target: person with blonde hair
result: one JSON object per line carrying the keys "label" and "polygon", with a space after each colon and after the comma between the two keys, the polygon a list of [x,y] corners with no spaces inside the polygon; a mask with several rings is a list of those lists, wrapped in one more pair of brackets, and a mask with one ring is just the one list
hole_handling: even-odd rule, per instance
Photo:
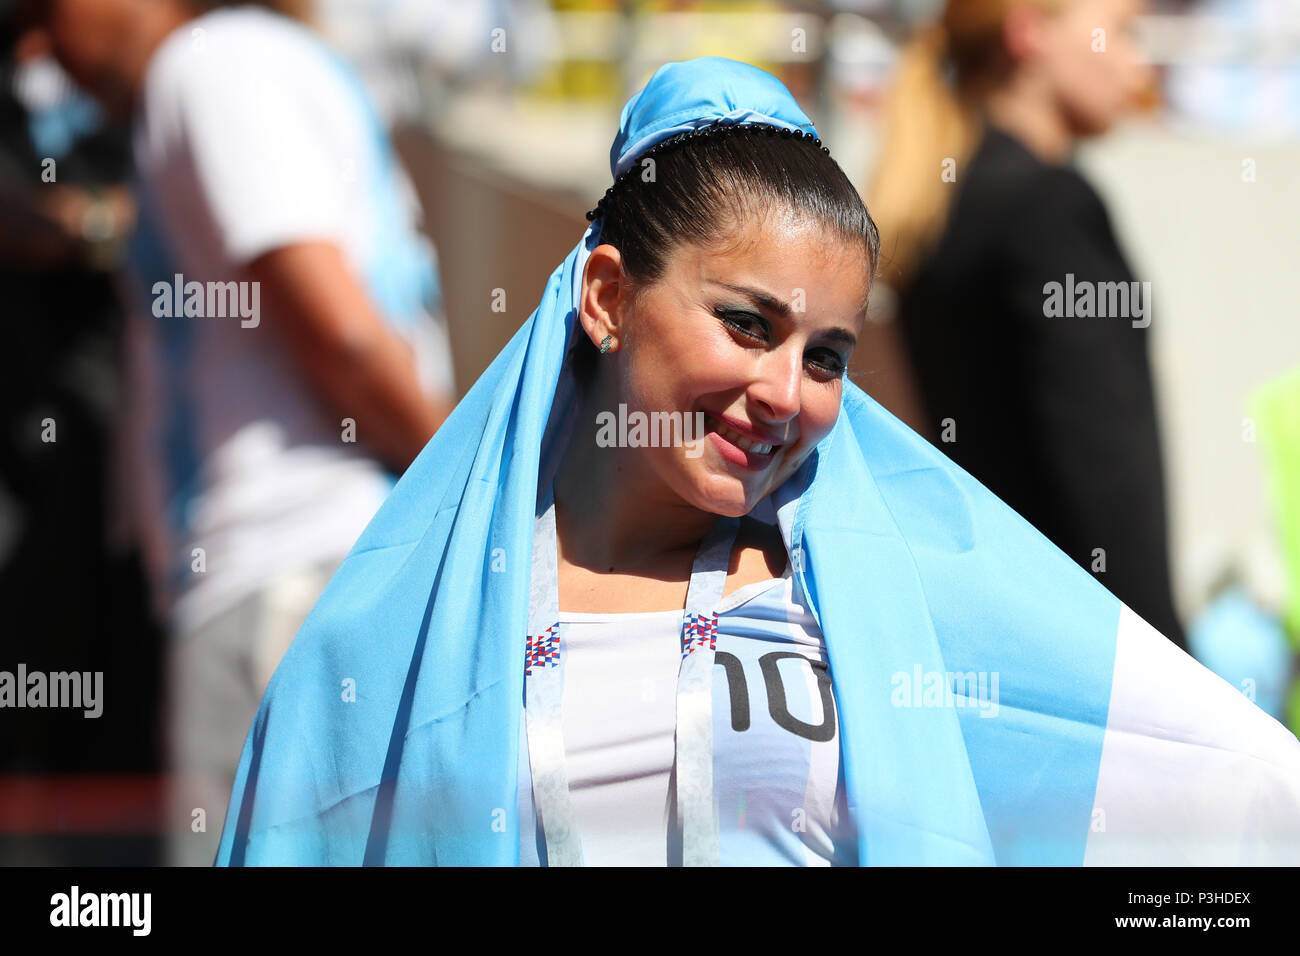
{"label": "person with blonde hair", "polygon": [[907,43],[885,111],[882,148],[867,195],[886,241],[881,279],[897,292],[896,316],[913,365],[928,430],[938,445],[1177,645],[1186,645],[1171,597],[1162,455],[1148,351],[1151,317],[1150,284],[1137,281],[1114,234],[1105,206],[1092,186],[1068,163],[1078,142],[1109,130],[1150,79],[1131,33],[1141,0],[948,0],[938,18]]}

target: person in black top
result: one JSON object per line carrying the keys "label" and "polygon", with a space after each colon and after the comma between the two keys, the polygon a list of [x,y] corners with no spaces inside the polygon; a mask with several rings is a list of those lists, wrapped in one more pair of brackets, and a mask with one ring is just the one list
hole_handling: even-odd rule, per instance
{"label": "person in black top", "polygon": [[[921,34],[905,52],[871,202],[886,240],[895,229],[891,283],[896,293],[896,315],[919,391],[923,432],[1172,642],[1187,649],[1171,595],[1163,466],[1148,343],[1152,319],[1150,284],[1138,281],[1115,237],[1105,206],[1095,190],[1067,163],[1078,139],[1104,131],[1144,78],[1124,31],[1136,8],[1126,0],[1074,0],[1012,4],[1001,0],[950,0],[943,19]],[[926,148],[920,128],[928,121],[939,126]]]}

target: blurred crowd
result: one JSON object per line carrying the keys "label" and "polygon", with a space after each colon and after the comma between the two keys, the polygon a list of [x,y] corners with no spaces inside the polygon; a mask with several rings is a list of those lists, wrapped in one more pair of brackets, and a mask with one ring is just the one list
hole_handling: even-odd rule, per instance
{"label": "blurred crowd", "polygon": [[[1257,187],[1295,198],[1300,154],[1300,11],[1292,0],[845,0],[833,2],[605,2],[574,0],[0,0],[0,281],[8,339],[0,382],[0,593],[7,611],[0,670],[104,673],[103,716],[37,707],[0,709],[0,863],[211,864],[240,751],[267,680],[330,576],[402,472],[526,316],[608,181],[608,139],[622,104],[662,62],[709,54],[745,60],[778,74],[804,106],[878,221],[886,252],[852,379],[994,491],[1149,622],[1295,730],[1300,724],[1292,648],[1300,646],[1300,387],[1294,305],[1232,292],[1243,315],[1215,315],[1217,328],[1251,330],[1232,373],[1207,381],[1167,356],[1187,356],[1195,322],[1176,287],[1216,272],[1222,244],[1264,262],[1295,248],[1292,228],[1215,231],[1156,271],[1158,218],[1097,184],[1109,163],[1216,147],[1225,191]],[[1178,489],[1194,456],[1238,460],[1208,505]],[[1232,425],[1211,442],[1188,437],[1211,429],[1179,396],[1205,395]]]}

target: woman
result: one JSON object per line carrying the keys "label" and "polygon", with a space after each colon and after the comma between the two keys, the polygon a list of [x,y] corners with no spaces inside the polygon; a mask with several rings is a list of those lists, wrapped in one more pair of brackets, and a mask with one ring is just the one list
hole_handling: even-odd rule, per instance
{"label": "woman", "polygon": [[1138,283],[1116,240],[1105,208],[1094,189],[1067,163],[1078,141],[1108,130],[1143,86],[1146,76],[1130,34],[1140,0],[948,0],[941,17],[906,47],[886,115],[882,151],[868,196],[890,242],[883,280],[898,291],[897,317],[914,369],[927,424],[942,449],[1171,640],[1186,647],[1171,595],[1163,466],[1148,348],[1152,322],[1150,283]]}
{"label": "woman", "polygon": [[[1137,855],[1241,862],[1300,857],[1300,741],[1161,637],[998,500],[840,375],[861,325],[877,253],[875,226],[781,83],[748,65],[712,58],[665,65],[626,106],[610,157],[615,180],[580,242],[551,277],[539,308],[488,368],[399,484],[328,587],[274,676],[246,742],[217,860],[221,864],[821,863],[871,865],[1113,862]],[[679,423],[666,444],[649,438],[645,413]],[[609,834],[625,824],[626,848]]]}

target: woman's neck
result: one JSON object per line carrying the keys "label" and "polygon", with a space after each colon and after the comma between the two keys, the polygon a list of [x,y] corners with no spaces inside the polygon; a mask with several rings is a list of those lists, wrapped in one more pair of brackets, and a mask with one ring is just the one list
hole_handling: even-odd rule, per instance
{"label": "woman's neck", "polygon": [[649,570],[670,563],[689,563],[717,516],[689,505],[662,482],[644,460],[644,448],[600,447],[596,444],[596,412],[616,407],[594,392],[582,400],[572,438],[562,458],[555,479],[556,524],[561,560],[601,572]]}
{"label": "woman's neck", "polygon": [[1060,111],[1041,90],[1032,86],[1027,80],[1014,79],[987,94],[984,103],[985,116],[997,127],[1012,135],[1043,162],[1054,165],[1064,164],[1068,161],[1074,147],[1074,137]]}

